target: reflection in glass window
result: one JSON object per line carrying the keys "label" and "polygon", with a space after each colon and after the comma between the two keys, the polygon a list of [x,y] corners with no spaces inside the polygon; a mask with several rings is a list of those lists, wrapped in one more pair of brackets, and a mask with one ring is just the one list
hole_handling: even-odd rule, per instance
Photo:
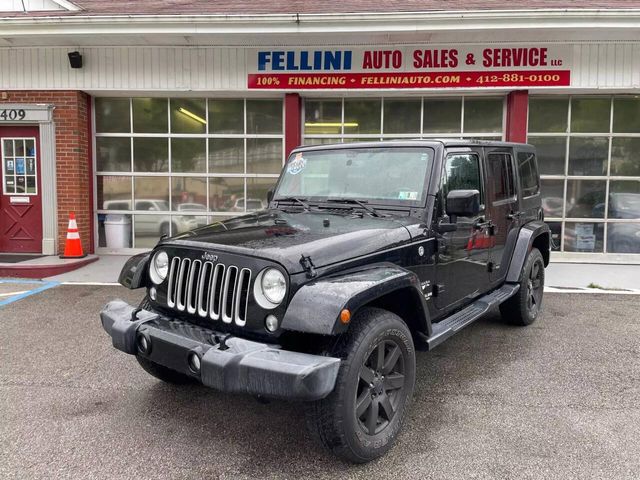
{"label": "reflection in glass window", "polygon": [[377,134],[380,132],[381,112],[381,99],[345,99],[344,104],[344,134]]}
{"label": "reflection in glass window", "polygon": [[611,180],[609,190],[609,201],[608,214],[609,218],[622,219],[635,219],[640,218],[640,180],[630,181],[625,180],[617,181]]}
{"label": "reflection in glass window", "polygon": [[152,215],[134,215],[134,244],[135,248],[153,248],[163,235],[169,236],[172,235],[172,224],[170,215]]}
{"label": "reflection in glass window", "polygon": [[545,218],[562,218],[564,205],[564,180],[548,179],[542,179],[541,183],[542,205]]}
{"label": "reflection in glass window", "polygon": [[209,100],[209,117],[210,127],[209,132],[213,134],[240,134],[244,133],[244,100],[240,99],[223,99],[219,100]]}
{"label": "reflection in glass window", "polygon": [[206,133],[206,125],[207,127],[205,101],[202,99],[179,98],[181,99],[170,99],[171,109],[171,132],[176,133],[182,133],[193,134]]}
{"label": "reflection in glass window", "polygon": [[611,101],[609,97],[576,98],[574,97],[571,102],[571,132],[576,133],[602,133],[609,132],[610,125]]}
{"label": "reflection in glass window", "polygon": [[564,230],[564,250],[570,252],[602,253],[604,242],[604,223],[566,222]]}
{"label": "reflection in glass window", "polygon": [[503,98],[476,98],[466,97],[464,105],[464,133],[471,133],[496,132],[502,131],[503,113]]}
{"label": "reflection in glass window", "polygon": [[420,134],[421,99],[384,99],[384,134],[398,134],[396,133],[409,134],[411,133]]}
{"label": "reflection in glass window", "polygon": [[546,222],[550,229],[551,233],[551,251],[560,251],[561,247],[562,229],[562,222]]}
{"label": "reflection in glass window", "polygon": [[528,130],[535,133],[552,132],[563,133],[567,131],[568,105],[569,101],[567,97],[532,97],[529,101],[529,117]]}
{"label": "reflection in glass window", "polygon": [[446,159],[445,170],[446,175],[445,180],[444,194],[445,198],[450,191],[457,190],[476,190],[482,194],[479,164],[478,156],[474,154],[449,154]]}
{"label": "reflection in glass window", "polygon": [[131,141],[129,137],[96,137],[96,167],[97,171],[114,172],[131,172]]}
{"label": "reflection in glass window", "polygon": [[631,253],[636,254],[640,253],[640,223],[609,223],[607,227],[607,251],[613,253]]}
{"label": "reflection in glass window", "polygon": [[462,108],[461,110],[462,99],[430,99],[424,98],[423,129],[423,133],[456,133],[460,132],[461,126],[461,122]]}
{"label": "reflection in glass window", "polygon": [[95,109],[95,116],[96,132],[103,133],[128,133],[131,131],[130,122],[130,107],[128,98],[96,98],[94,103]]}
{"label": "reflection in glass window", "polygon": [[518,169],[520,177],[520,184],[522,191],[523,197],[531,196],[537,194],[539,189],[539,185],[536,160],[536,155],[532,152],[518,152],[517,158],[518,164]]}
{"label": "reflection in glass window", "polygon": [[270,189],[274,188],[277,181],[277,178],[249,178],[247,181],[247,204],[246,202],[247,211],[258,210],[265,208],[268,206],[267,193]]}
{"label": "reflection in glass window", "polygon": [[246,100],[246,107],[247,134],[281,134],[283,131],[283,118],[282,101],[278,100]]}
{"label": "reflection in glass window", "polygon": [[244,140],[241,138],[209,138],[209,173],[244,173]]}
{"label": "reflection in glass window", "polygon": [[192,173],[193,172],[206,172],[206,140],[203,138],[171,138],[171,160],[172,158],[171,168],[172,172]]}
{"label": "reflection in glass window", "polygon": [[511,159],[511,155],[502,153],[492,153],[488,155],[487,161],[489,182],[491,189],[490,198],[494,201],[499,201],[513,197],[515,193],[514,186],[514,180],[513,167]]}
{"label": "reflection in glass window", "polygon": [[132,193],[131,182],[131,177],[127,176],[97,176],[97,188],[98,208],[106,210],[130,210]]}
{"label": "reflection in glass window", "polygon": [[207,191],[207,179],[204,177],[196,177],[174,176],[172,179],[172,211],[199,210],[206,211]]}
{"label": "reflection in glass window", "polygon": [[564,175],[565,171],[566,145],[567,141],[567,137],[544,137],[528,136],[528,142],[536,147],[539,169],[541,175]]}
{"label": "reflection in glass window", "polygon": [[163,137],[150,137],[148,138],[138,137],[133,138],[134,150],[134,171],[139,172],[167,172],[169,163],[168,156],[168,139]]}
{"label": "reflection in glass window", "polygon": [[640,138],[636,137],[623,138],[621,137],[614,137],[612,140],[611,163],[611,176],[636,176],[640,177]]}
{"label": "reflection in glass window", "polygon": [[[169,211],[169,177],[135,177],[134,182],[134,194],[136,205],[136,210]],[[146,203],[142,204],[143,200]]]}
{"label": "reflection in glass window", "polygon": [[569,141],[569,156],[568,171],[569,175],[587,176],[599,176],[606,175],[607,171],[608,143],[608,138],[604,137],[571,137]]}
{"label": "reflection in glass window", "polygon": [[168,101],[166,98],[132,98],[133,124],[133,133],[168,133],[168,113],[167,115]]}
{"label": "reflection in glass window", "polygon": [[571,218],[604,218],[605,203],[606,181],[602,180],[587,180],[569,179],[567,182],[567,194],[566,217]]}
{"label": "reflection in glass window", "polygon": [[244,200],[244,178],[229,178],[219,177],[209,179],[209,210],[215,212],[244,212],[243,200]]}
{"label": "reflection in glass window", "polygon": [[305,103],[305,132],[307,135],[318,134],[342,134],[342,102],[339,100],[307,100]]}
{"label": "reflection in glass window", "polygon": [[614,98],[613,123],[613,133],[640,133],[640,99],[637,95],[633,97],[618,97]]}
{"label": "reflection in glass window", "polygon": [[282,168],[282,140],[278,139],[250,138],[247,141],[247,173],[275,174],[279,174]]}

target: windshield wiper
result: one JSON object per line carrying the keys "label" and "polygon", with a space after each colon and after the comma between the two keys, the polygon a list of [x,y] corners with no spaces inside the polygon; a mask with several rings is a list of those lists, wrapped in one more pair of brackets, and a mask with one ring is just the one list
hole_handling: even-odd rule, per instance
{"label": "windshield wiper", "polygon": [[327,198],[326,202],[336,203],[340,203],[355,204],[359,206],[368,212],[375,217],[381,217],[385,215],[381,214],[372,207],[366,204],[366,201],[363,201],[351,198],[341,198],[333,197],[331,198]]}
{"label": "windshield wiper", "polygon": [[274,200],[277,202],[286,201],[292,201],[297,203],[302,206],[305,210],[309,210],[309,205],[304,201],[305,199],[293,196],[288,196],[284,197],[280,197]]}

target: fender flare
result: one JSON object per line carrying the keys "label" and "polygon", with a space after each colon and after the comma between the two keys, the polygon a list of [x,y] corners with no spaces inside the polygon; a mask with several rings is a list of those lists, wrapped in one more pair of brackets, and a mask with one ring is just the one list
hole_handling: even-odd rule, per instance
{"label": "fender flare", "polygon": [[547,224],[542,221],[534,221],[525,225],[520,229],[516,243],[509,266],[506,277],[506,282],[517,283],[520,281],[521,272],[528,255],[537,239],[542,237],[543,242],[538,244],[542,246],[542,250],[547,250],[541,252],[545,261],[545,267],[549,264],[550,244],[550,230]]}
{"label": "fender flare", "polygon": [[339,334],[347,330],[348,326],[341,323],[339,319],[340,312],[346,308],[353,314],[361,307],[396,291],[402,290],[410,293],[412,299],[418,308],[410,322],[420,331],[427,334],[431,332],[431,325],[425,300],[420,287],[420,282],[416,274],[392,263],[379,263],[365,267],[358,268],[320,279],[302,286],[294,295],[289,304],[280,327],[292,331],[329,335]]}
{"label": "fender flare", "polygon": [[125,287],[131,289],[136,289],[146,286],[147,282],[147,268],[146,268],[151,256],[151,252],[147,252],[130,257],[126,262],[122,269],[118,279],[118,282]]}

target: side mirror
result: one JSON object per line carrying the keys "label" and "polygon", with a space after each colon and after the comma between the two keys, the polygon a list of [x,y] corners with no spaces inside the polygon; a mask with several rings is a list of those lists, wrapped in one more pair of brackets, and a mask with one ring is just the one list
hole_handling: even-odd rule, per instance
{"label": "side mirror", "polygon": [[275,189],[271,188],[267,191],[267,201],[269,204],[272,200],[274,195],[274,190]]}
{"label": "side mirror", "polygon": [[480,210],[480,194],[478,190],[453,190],[448,193],[446,201],[446,211],[449,216],[456,216],[471,217],[477,215]]}

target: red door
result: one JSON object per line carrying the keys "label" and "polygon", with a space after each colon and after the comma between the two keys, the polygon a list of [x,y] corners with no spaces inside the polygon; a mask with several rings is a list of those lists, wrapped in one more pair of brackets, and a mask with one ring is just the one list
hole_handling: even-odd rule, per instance
{"label": "red door", "polygon": [[1,185],[0,189],[0,252],[7,253],[40,253],[42,249],[42,219],[39,144],[39,132],[37,127],[0,126],[0,153],[2,162],[0,176]]}

